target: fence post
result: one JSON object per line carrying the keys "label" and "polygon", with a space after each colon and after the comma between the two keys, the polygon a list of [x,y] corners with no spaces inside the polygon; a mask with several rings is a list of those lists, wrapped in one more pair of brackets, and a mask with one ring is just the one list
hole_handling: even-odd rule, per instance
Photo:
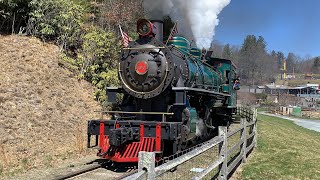
{"label": "fence post", "polygon": [[249,108],[245,107],[244,110],[245,114],[244,112],[244,115],[246,118],[248,116],[248,112],[247,109]]}
{"label": "fence post", "polygon": [[255,113],[254,118],[255,122],[254,120],[255,124],[254,122],[254,134],[255,132],[254,138],[254,142],[255,144],[254,146],[256,149],[257,145],[257,134],[258,136],[257,131],[257,109],[255,109]]}
{"label": "fence post", "polygon": [[242,129],[243,127],[241,139],[243,141],[242,150],[241,150],[243,154],[242,161],[244,163],[246,163],[246,157],[247,151],[246,153],[247,141],[247,127],[246,129],[247,122],[247,118],[242,118],[241,121],[242,121],[241,123]]}
{"label": "fence post", "polygon": [[147,171],[147,179],[150,180],[154,180],[156,176],[155,173],[155,154],[154,152],[150,152],[140,151],[139,154],[138,169],[139,173],[141,171]]}
{"label": "fence post", "polygon": [[221,180],[226,180],[228,175],[227,168],[228,159],[227,150],[227,127],[225,126],[219,126],[219,136],[224,138],[223,139],[223,140],[219,146],[219,156],[224,159],[223,160],[222,164],[219,167],[219,175],[218,179]]}
{"label": "fence post", "polygon": [[256,118],[257,110],[258,109],[254,108],[252,110],[253,117],[252,120],[254,121]]}

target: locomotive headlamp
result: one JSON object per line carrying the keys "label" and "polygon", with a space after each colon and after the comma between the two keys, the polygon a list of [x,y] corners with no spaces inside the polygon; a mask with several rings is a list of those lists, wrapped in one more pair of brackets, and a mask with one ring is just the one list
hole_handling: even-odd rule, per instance
{"label": "locomotive headlamp", "polygon": [[135,66],[136,73],[140,75],[143,75],[147,72],[148,68],[148,64],[144,61],[138,61]]}
{"label": "locomotive headlamp", "polygon": [[149,20],[145,19],[140,19],[139,21],[138,19],[137,26],[137,31],[140,36],[148,36],[154,33],[153,30],[154,32],[154,27],[152,23]]}

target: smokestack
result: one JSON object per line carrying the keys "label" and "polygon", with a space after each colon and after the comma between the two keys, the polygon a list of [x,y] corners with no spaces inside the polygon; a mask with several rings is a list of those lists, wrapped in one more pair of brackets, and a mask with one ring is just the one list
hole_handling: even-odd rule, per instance
{"label": "smokestack", "polygon": [[156,28],[156,34],[155,38],[161,42],[163,42],[163,21],[161,20],[151,20],[151,21]]}

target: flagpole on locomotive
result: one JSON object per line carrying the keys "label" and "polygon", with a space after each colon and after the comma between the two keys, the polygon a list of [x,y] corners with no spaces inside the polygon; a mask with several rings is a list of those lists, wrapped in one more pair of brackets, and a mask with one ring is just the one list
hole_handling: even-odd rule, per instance
{"label": "flagpole on locomotive", "polygon": [[176,21],[173,27],[167,40],[165,44],[166,47],[168,42],[171,38],[172,39],[173,36],[178,33],[177,24],[177,23]]}
{"label": "flagpole on locomotive", "polygon": [[129,43],[131,40],[131,39],[127,33],[123,31],[121,26],[119,23],[119,28],[122,38],[122,42],[124,47],[128,47]]}

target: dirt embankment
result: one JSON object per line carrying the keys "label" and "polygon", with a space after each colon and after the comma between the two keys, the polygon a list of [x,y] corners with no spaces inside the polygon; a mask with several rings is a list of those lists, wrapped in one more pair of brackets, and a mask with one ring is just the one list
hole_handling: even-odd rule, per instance
{"label": "dirt embankment", "polygon": [[0,174],[14,173],[36,167],[51,166],[60,161],[69,158],[82,155],[86,153],[86,124],[88,119],[99,117],[94,111],[100,109],[99,105],[93,98],[93,89],[88,82],[78,81],[70,71],[58,66],[59,56],[59,48],[55,45],[44,43],[35,38],[15,36],[0,36]]}

